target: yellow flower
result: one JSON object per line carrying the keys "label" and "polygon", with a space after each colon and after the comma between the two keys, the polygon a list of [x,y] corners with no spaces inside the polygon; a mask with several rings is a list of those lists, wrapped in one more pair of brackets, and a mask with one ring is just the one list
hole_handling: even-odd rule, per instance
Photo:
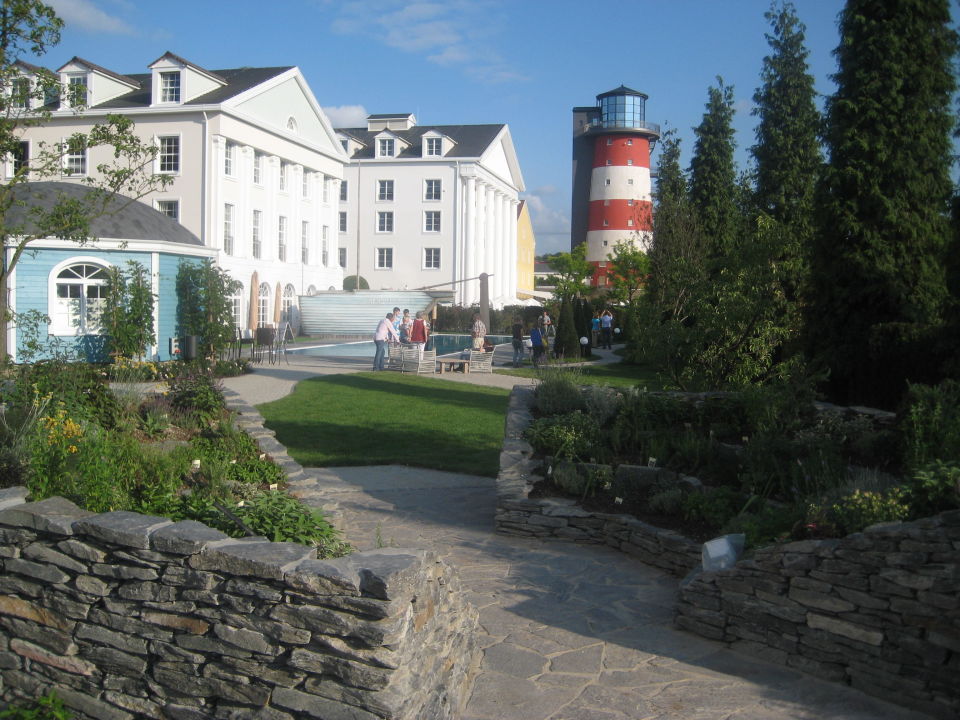
{"label": "yellow flower", "polygon": [[67,449],[71,454],[78,452],[78,447],[75,445],[69,445]]}

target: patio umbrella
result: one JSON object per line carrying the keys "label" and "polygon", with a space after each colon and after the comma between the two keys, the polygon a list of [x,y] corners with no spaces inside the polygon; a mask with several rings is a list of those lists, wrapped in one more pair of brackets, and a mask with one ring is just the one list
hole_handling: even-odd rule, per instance
{"label": "patio umbrella", "polygon": [[250,330],[255,330],[258,323],[258,308],[259,286],[259,281],[258,272],[254,271],[251,278],[250,293],[250,302],[248,320],[248,326]]}
{"label": "patio umbrella", "polygon": [[282,301],[282,291],[280,282],[277,282],[275,295],[274,316],[274,326],[279,328],[281,317]]}

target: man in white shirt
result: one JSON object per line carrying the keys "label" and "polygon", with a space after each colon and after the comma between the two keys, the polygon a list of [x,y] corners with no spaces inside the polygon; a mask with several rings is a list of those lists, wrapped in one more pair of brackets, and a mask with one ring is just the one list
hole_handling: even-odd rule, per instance
{"label": "man in white shirt", "polygon": [[394,327],[394,313],[387,313],[384,319],[380,320],[375,332],[374,339],[376,347],[373,365],[373,371],[385,370],[385,362],[386,346],[388,341],[399,342],[399,336]]}
{"label": "man in white shirt", "polygon": [[472,341],[472,346],[474,350],[483,350],[486,332],[486,325],[482,322],[480,313],[474,313],[474,320],[471,331]]}

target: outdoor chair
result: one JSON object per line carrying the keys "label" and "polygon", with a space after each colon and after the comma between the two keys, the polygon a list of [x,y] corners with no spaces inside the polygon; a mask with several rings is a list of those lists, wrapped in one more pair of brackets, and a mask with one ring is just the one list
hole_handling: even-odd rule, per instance
{"label": "outdoor chair", "polygon": [[409,372],[417,374],[435,374],[436,370],[436,362],[437,356],[435,350],[424,350],[421,355],[417,346],[403,349],[402,372]]}
{"label": "outdoor chair", "polygon": [[262,362],[265,354],[268,361],[272,363],[274,355],[274,346],[276,335],[276,329],[271,327],[259,327],[255,329],[254,338],[254,343],[252,353],[253,362]]}
{"label": "outdoor chair", "polygon": [[403,346],[395,343],[390,343],[387,348],[388,352],[386,365],[385,366],[387,370],[395,370],[402,371],[402,356]]}
{"label": "outdoor chair", "polygon": [[492,373],[492,365],[493,351],[487,352],[483,352],[471,350],[469,357],[469,365],[471,373],[478,372]]}
{"label": "outdoor chair", "polygon": [[271,363],[275,362],[279,363],[281,355],[288,365],[290,360],[287,357],[287,343],[293,340],[293,333],[289,323],[284,323],[282,329],[275,334],[275,341],[272,350]]}

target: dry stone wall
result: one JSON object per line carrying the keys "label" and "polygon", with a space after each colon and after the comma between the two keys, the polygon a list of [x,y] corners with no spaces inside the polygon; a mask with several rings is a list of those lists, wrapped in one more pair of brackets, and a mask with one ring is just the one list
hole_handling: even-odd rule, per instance
{"label": "dry stone wall", "polygon": [[730,643],[735,647],[830,680],[847,683],[870,694],[944,718],[960,718],[960,509],[910,523],[884,523],[838,540],[809,540],[765,548],[727,570],[697,573],[681,585],[675,624],[704,636]]}
{"label": "dry stone wall", "polygon": [[605,544],[636,557],[643,562],[681,577],[699,565],[702,546],[673,531],[654,527],[631,516],[588,511],[578,506],[574,500],[563,498],[543,498],[529,497],[536,479],[534,472],[541,462],[533,458],[533,449],[522,435],[533,419],[534,389],[516,385],[510,396],[497,484],[496,530],[502,534],[571,540],[584,543]]}
{"label": "dry stone wall", "polygon": [[334,560],[317,560],[313,548],[291,543],[271,543],[262,538],[232,539],[202,524],[122,512],[92,514],[59,497],[26,504],[24,488],[0,490],[0,689],[4,702],[34,698],[52,689],[82,717],[99,720],[231,718],[355,720],[457,718],[478,659],[476,610],[464,600],[456,576],[430,552],[392,548],[355,554]]}

